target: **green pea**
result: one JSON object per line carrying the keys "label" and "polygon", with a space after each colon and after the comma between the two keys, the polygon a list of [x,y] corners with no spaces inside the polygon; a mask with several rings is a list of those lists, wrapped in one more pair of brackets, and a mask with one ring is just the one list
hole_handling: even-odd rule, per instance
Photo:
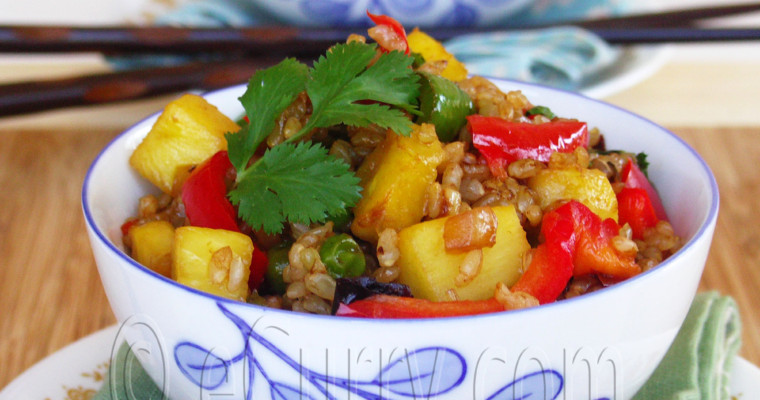
{"label": "green pea", "polygon": [[350,277],[356,277],[362,275],[365,269],[365,260],[364,255],[360,247],[354,239],[349,235],[344,233],[332,236],[325,240],[319,252],[322,261],[325,265],[329,274],[335,278]]}
{"label": "green pea", "polygon": [[289,262],[288,255],[291,245],[291,243],[285,243],[267,250],[268,264],[266,278],[267,285],[275,294],[284,294],[288,285],[283,281],[283,271]]}

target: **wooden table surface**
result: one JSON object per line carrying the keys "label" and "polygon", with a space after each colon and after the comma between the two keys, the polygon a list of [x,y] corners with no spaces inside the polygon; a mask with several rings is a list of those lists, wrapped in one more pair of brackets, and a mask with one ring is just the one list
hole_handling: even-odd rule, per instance
{"label": "wooden table surface", "polygon": [[[120,130],[158,108],[165,98],[123,105],[95,107],[87,110],[63,110],[25,117],[0,119],[0,287],[0,388],[38,361],[69,343],[115,323],[101,285],[90,250],[80,205],[80,189],[87,168],[96,155]],[[700,288],[704,290],[713,289],[733,296],[740,306],[744,327],[741,355],[756,365],[760,364],[760,216],[757,200],[760,195],[760,175],[754,169],[760,159],[760,121],[756,98],[760,81],[755,75],[758,65],[669,63],[647,80],[611,97],[609,101],[644,115],[671,129],[697,149],[714,171],[721,191],[721,207],[714,240]],[[44,66],[36,70],[18,65],[10,68],[17,77],[37,73],[47,76],[78,72],[91,67],[71,66],[54,69]],[[11,79],[9,75],[0,68],[0,79]]]}

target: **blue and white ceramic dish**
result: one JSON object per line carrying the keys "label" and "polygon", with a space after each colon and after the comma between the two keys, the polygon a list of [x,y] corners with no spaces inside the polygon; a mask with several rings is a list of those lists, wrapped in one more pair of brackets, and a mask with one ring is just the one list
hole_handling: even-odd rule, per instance
{"label": "blue and white ceramic dish", "polygon": [[[240,399],[464,399],[583,398],[598,399],[629,398],[646,381],[675,337],[695,294],[710,245],[718,211],[718,191],[713,175],[699,155],[678,137],[650,121],[610,105],[569,92],[509,81],[495,81],[504,90],[522,90],[532,102],[548,106],[557,114],[581,119],[603,131],[608,147],[648,153],[650,162],[649,172],[658,188],[677,234],[686,240],[683,248],[659,266],[625,282],[583,296],[535,308],[469,317],[419,320],[372,320],[302,314],[235,302],[187,288],[136,263],[122,251],[120,225],[134,212],[139,199],[151,186],[129,167],[128,157],[150,129],[157,116],[139,122],[108,145],[93,163],[85,179],[82,202],[91,244],[106,293],[128,343],[137,346],[144,368],[172,399],[200,399],[215,395],[230,395]],[[243,112],[238,98],[244,91],[243,85],[207,94],[207,100],[232,117]]]}

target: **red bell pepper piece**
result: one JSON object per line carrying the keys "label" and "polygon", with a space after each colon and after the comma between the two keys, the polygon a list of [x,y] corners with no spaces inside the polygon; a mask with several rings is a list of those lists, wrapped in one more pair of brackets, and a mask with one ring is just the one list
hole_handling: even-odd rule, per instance
{"label": "red bell pepper piece", "polygon": [[573,221],[566,215],[556,212],[551,212],[544,215],[541,231],[545,241],[537,246],[532,252],[531,263],[518,281],[509,289],[514,292],[518,291],[527,293],[535,297],[542,304],[553,302],[562,293],[573,274],[573,258],[575,246],[575,229]]}
{"label": "red bell pepper piece", "polygon": [[[181,195],[187,217],[191,225],[195,226],[241,232],[237,222],[237,213],[227,196],[227,181],[233,168],[226,151],[219,151],[194,169],[183,185]],[[266,254],[255,245],[250,266],[249,287],[256,289],[263,282],[268,263]]]}
{"label": "red bell pepper piece", "polygon": [[571,201],[554,211],[569,215],[574,223],[576,240],[573,261],[574,266],[573,275],[580,276],[591,274],[605,275],[615,280],[623,280],[640,273],[642,269],[635,263],[635,256],[618,252],[612,243],[612,239],[619,235],[620,227],[614,220],[610,218],[603,220],[584,205],[577,201]]}
{"label": "red bell pepper piece", "polygon": [[506,310],[495,298],[484,300],[472,301],[474,300],[458,301],[436,302],[424,299],[378,294],[365,299],[353,301],[349,304],[341,303],[336,313],[337,316],[347,316],[363,318],[392,318],[396,319],[411,318],[434,318],[472,315],[497,312]]}
{"label": "red bell pepper piece", "polygon": [[132,227],[136,226],[139,221],[137,218],[133,218],[135,219],[130,219],[123,223],[120,228],[122,235],[123,236],[127,236],[129,232],[129,231]]}
{"label": "red bell pepper piece", "polygon": [[573,268],[573,261],[570,253],[566,251],[560,246],[542,243],[533,251],[530,265],[515,285],[510,290],[514,292],[524,292],[529,294],[536,298],[540,304],[544,304],[554,302],[563,291],[572,276]]}
{"label": "red bell pepper piece", "polygon": [[632,230],[632,236],[636,239],[643,239],[643,234],[646,229],[654,227],[659,221],[654,207],[648,194],[645,189],[624,187],[617,195],[618,207],[618,217],[620,225],[628,223]]}
{"label": "red bell pepper piece", "polygon": [[[367,12],[368,17],[377,25],[380,26],[384,25],[389,27],[396,36],[397,41],[404,44],[404,54],[410,54],[410,51],[408,43],[407,36],[405,30],[403,26],[400,22],[393,18],[386,15],[379,15],[373,14],[368,11]],[[389,51],[389,49],[382,48],[385,52]]]}
{"label": "red bell pepper piece", "polygon": [[253,251],[248,284],[251,289],[257,289],[264,281],[268,266],[268,257],[266,253],[259,248],[259,246],[255,246]]}
{"label": "red bell pepper piece", "polygon": [[640,188],[645,190],[649,197],[651,203],[654,208],[656,215],[658,219],[667,221],[668,220],[666,212],[661,200],[656,190],[648,179],[633,160],[629,158],[627,163],[625,164],[621,173],[621,178],[624,183],[626,188]]}
{"label": "red bell pepper piece", "polygon": [[226,151],[219,151],[194,169],[185,182],[182,188],[181,198],[185,208],[186,215],[191,225],[196,226],[240,232],[237,222],[237,213],[227,196],[227,189],[226,178],[229,171],[233,168]]}
{"label": "red bell pepper piece", "polygon": [[471,115],[467,117],[469,123],[473,144],[486,160],[493,174],[498,177],[506,177],[506,168],[510,163],[522,159],[533,159],[545,162],[549,161],[551,154],[555,152],[561,152],[570,153],[580,146],[588,147],[588,131],[586,122],[566,120],[554,120],[548,123],[538,124],[508,121],[499,117],[489,117],[478,115]]}
{"label": "red bell pepper piece", "polygon": [[620,227],[613,219],[603,220],[582,203],[573,200],[544,215],[541,231],[544,240],[533,252],[530,264],[519,280],[509,289],[528,293],[537,298],[540,304],[552,302],[561,294],[572,276],[581,276],[589,274],[603,275],[611,281],[619,281],[642,272],[635,262],[635,256],[619,253],[610,240],[619,234]]}

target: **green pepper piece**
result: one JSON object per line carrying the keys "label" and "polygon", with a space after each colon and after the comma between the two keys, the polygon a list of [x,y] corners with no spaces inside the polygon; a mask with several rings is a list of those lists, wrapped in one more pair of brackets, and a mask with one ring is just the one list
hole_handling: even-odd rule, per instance
{"label": "green pepper piece", "polygon": [[266,275],[266,282],[269,288],[275,293],[281,295],[285,293],[287,286],[283,279],[283,271],[289,263],[288,254],[292,243],[284,243],[272,248],[267,251],[268,263]]}
{"label": "green pepper piece", "polygon": [[435,125],[437,135],[441,141],[448,142],[455,139],[460,130],[466,123],[466,117],[474,112],[471,98],[453,82],[443,77],[426,72],[417,72],[421,77],[420,98],[420,108],[421,116],[417,119],[417,123],[431,123]]}
{"label": "green pepper piece", "polygon": [[335,278],[352,277],[356,277],[362,275],[365,269],[365,260],[364,255],[360,247],[357,243],[350,235],[344,233],[328,237],[322,245],[319,252],[322,261],[326,267],[329,274]]}

